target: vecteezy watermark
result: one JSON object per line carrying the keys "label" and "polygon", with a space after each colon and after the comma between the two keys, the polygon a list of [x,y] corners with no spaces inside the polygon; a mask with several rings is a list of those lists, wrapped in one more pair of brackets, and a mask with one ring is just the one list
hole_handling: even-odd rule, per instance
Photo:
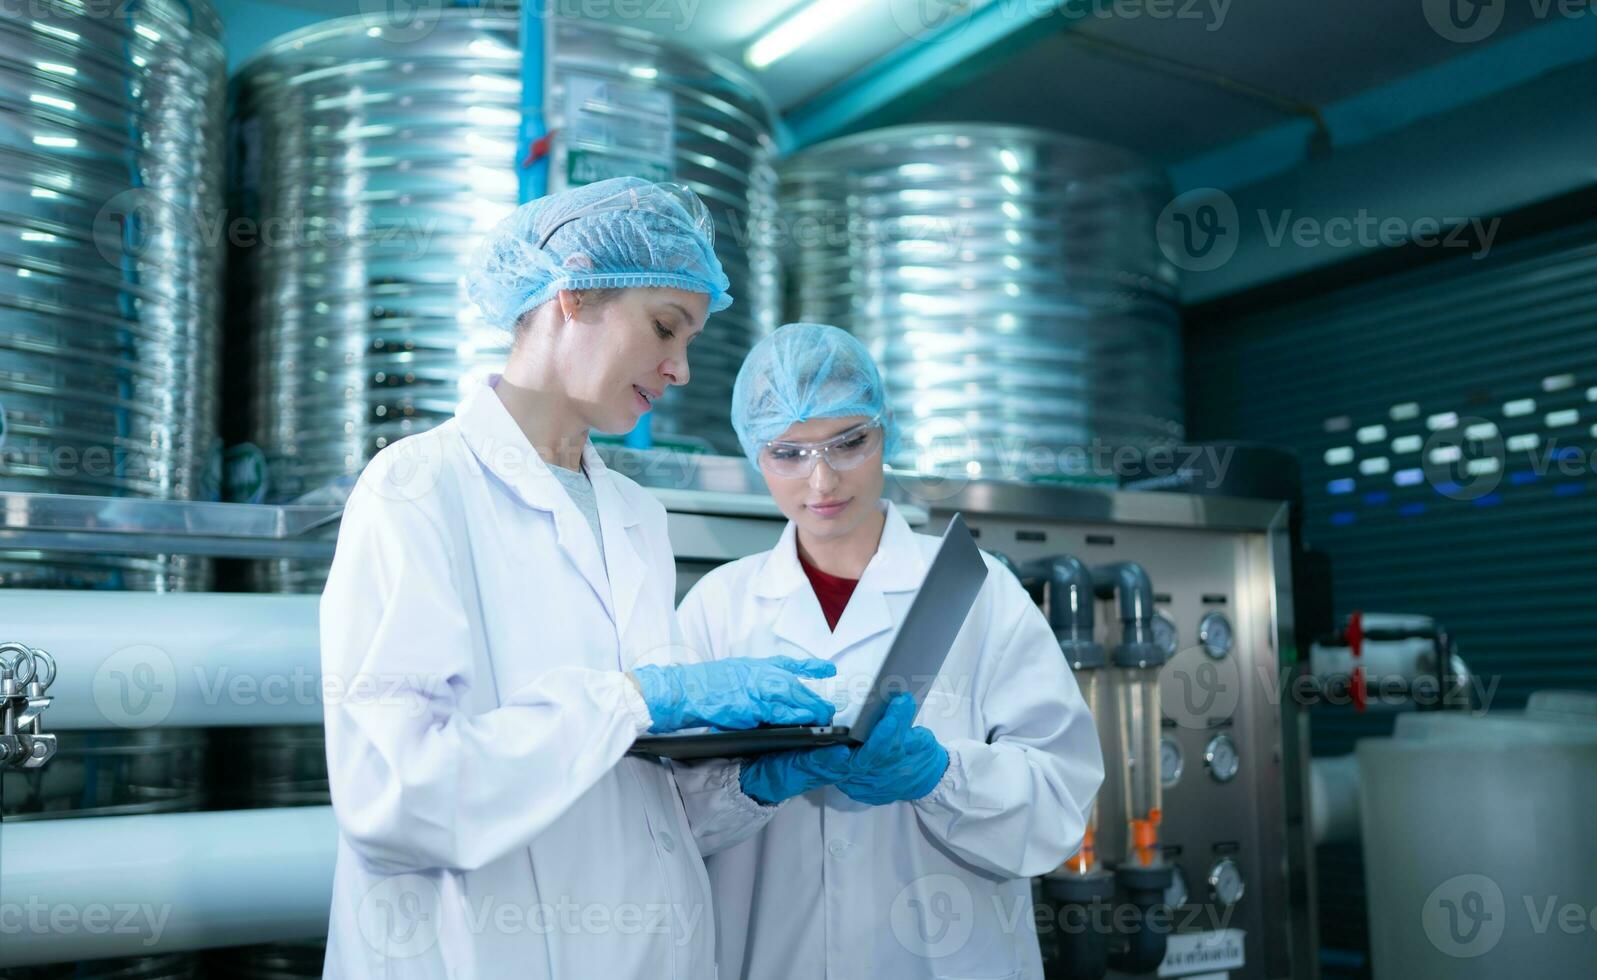
{"label": "vecteezy watermark", "polygon": [[[1248,684],[1254,684],[1272,710],[1288,699],[1302,709],[1317,706],[1350,707],[1358,702],[1351,675],[1329,671],[1320,675],[1291,664],[1276,666],[1273,661],[1256,657],[1251,663],[1251,675],[1245,675],[1236,655],[1215,659],[1200,646],[1181,650],[1161,668],[1158,677],[1161,713],[1181,728],[1203,730],[1223,723],[1237,713]],[[1369,707],[1466,709],[1476,717],[1487,713],[1501,684],[1502,676],[1469,673],[1444,689],[1434,673],[1404,674],[1371,673],[1364,676],[1364,700]]]}
{"label": "vecteezy watermark", "polygon": [[[680,947],[692,943],[705,926],[707,908],[701,905],[670,903],[578,901],[566,896],[551,902],[518,903],[504,901],[493,895],[466,898],[461,907],[464,928],[472,935],[500,934],[507,935],[618,937],[649,936],[669,941]],[[357,910],[357,923],[363,939],[373,951],[390,958],[409,959],[428,953],[437,943],[440,935],[441,891],[432,878],[418,873],[386,877],[367,892]]]}
{"label": "vecteezy watermark", "polygon": [[[559,487],[539,453],[530,449],[525,442],[501,441],[490,438],[475,439],[468,444],[434,429],[397,439],[382,449],[361,472],[358,485],[386,500],[418,501],[434,492],[446,472],[471,469],[448,461],[459,454],[470,453],[502,479],[512,481],[527,479],[548,480],[551,487]],[[696,485],[707,455],[666,446],[643,450],[622,446],[606,446],[603,455],[606,469],[657,488],[687,489]],[[554,454],[581,447],[576,443],[537,448]]]}
{"label": "vecteezy watermark", "polygon": [[[1420,0],[1424,17],[1434,32],[1446,40],[1460,44],[1472,44],[1491,38],[1503,23],[1509,0]],[[1528,0],[1527,6],[1532,17],[1539,23],[1556,18],[1573,19],[1591,16],[1597,12],[1597,0]]]}
{"label": "vecteezy watermark", "polygon": [[[889,928],[895,940],[904,951],[923,958],[945,960],[961,952],[978,931],[1012,936],[1027,932],[1041,937],[1049,934],[1127,936],[1148,928],[1162,933],[1197,930],[1214,931],[1230,928],[1235,907],[1217,908],[1208,904],[1176,907],[1161,904],[1146,908],[1130,903],[1099,900],[1086,905],[1033,902],[1029,895],[987,894],[979,900],[965,879],[948,873],[934,873],[915,878],[900,888],[889,908]],[[845,858],[851,845],[829,849],[834,857]]]}
{"label": "vecteezy watermark", "polygon": [[890,12],[899,29],[912,41],[941,43],[959,36],[977,13],[1011,23],[1036,21],[1049,16],[1069,21],[1092,20],[1176,20],[1201,23],[1205,31],[1212,32],[1223,28],[1232,0],[990,0],[986,4],[974,0],[889,0]]}
{"label": "vecteezy watermark", "polygon": [[1240,706],[1244,686],[1238,655],[1215,659],[1200,645],[1182,649],[1161,667],[1158,676],[1161,709],[1164,715],[1186,729],[1206,729],[1233,717]]}
{"label": "vecteezy watermark", "polygon": [[1456,43],[1473,43],[1490,37],[1502,23],[1508,0],[1421,0],[1423,15],[1433,31],[1443,38]]}
{"label": "vecteezy watermark", "polygon": [[1516,937],[1559,935],[1589,939],[1597,945],[1597,906],[1569,900],[1555,894],[1521,895],[1518,902],[1508,902],[1499,884],[1487,875],[1468,873],[1448,878],[1431,891],[1421,909],[1421,927],[1436,950],[1456,959],[1471,959],[1489,954],[1511,930]]}
{"label": "vecteezy watermark", "polygon": [[958,494],[972,479],[1068,483],[1122,483],[1128,480],[1179,486],[1184,489],[1218,489],[1226,481],[1236,449],[1232,446],[1175,444],[1131,445],[1096,438],[1079,443],[1060,443],[1014,434],[988,436],[975,434],[960,418],[938,415],[919,418],[905,426],[900,441],[889,462],[894,468],[890,473],[899,489],[918,501],[938,502]]}
{"label": "vecteezy watermark", "polygon": [[[457,10],[476,17],[502,18],[511,24],[518,24],[523,0],[376,0],[360,0],[359,13],[370,35],[387,41],[404,43],[419,40],[430,35],[445,16],[445,10]],[[701,0],[526,0],[547,17],[627,23],[661,33],[667,30],[678,32],[690,29],[695,22]]]}
{"label": "vecteezy watermark", "polygon": [[[1299,215],[1292,209],[1255,211],[1261,238],[1268,247],[1368,249],[1406,245],[1462,251],[1478,260],[1489,254],[1502,220],[1467,216],[1381,216],[1362,208],[1351,214],[1324,216]],[[1245,223],[1232,197],[1217,188],[1199,188],[1180,195],[1162,210],[1157,222],[1156,237],[1162,252],[1175,266],[1190,272],[1209,272],[1226,264],[1235,254]]]}
{"label": "vecteezy watermark", "polygon": [[298,666],[285,671],[250,672],[214,659],[179,670],[168,651],[152,644],[130,644],[111,653],[101,664],[90,681],[93,703],[110,726],[140,730],[162,724],[169,718],[181,693],[185,703],[207,707],[225,706],[242,709],[294,706],[317,710],[333,705],[378,705],[418,717],[425,716],[438,695],[448,689],[448,679],[444,674],[359,672],[349,675],[319,672]]}
{"label": "vecteezy watermark", "polygon": [[49,903],[35,895],[23,901],[8,900],[0,903],[0,935],[71,936],[137,936],[142,946],[152,947],[159,943],[172,911],[172,906],[143,903],[113,903],[91,902],[84,904]]}
{"label": "vecteezy watermark", "polygon": [[974,897],[963,879],[949,874],[932,874],[915,879],[901,888],[889,907],[889,925],[894,938],[905,951],[928,958],[943,958],[959,951],[967,944],[975,928]]}
{"label": "vecteezy watermark", "polygon": [[844,206],[753,216],[734,210],[728,210],[728,220],[734,242],[745,248],[757,245],[786,251],[820,248],[857,250],[890,246],[928,262],[954,260],[971,236],[971,222],[964,218],[932,215],[871,218]]}
{"label": "vecteezy watermark", "polygon": [[1534,433],[1505,438],[1494,423],[1478,418],[1464,417],[1446,429],[1433,433],[1424,443],[1422,469],[1426,480],[1441,496],[1460,501],[1476,500],[1494,492],[1508,473],[1526,473],[1540,479],[1555,473],[1561,477],[1574,478],[1597,474],[1597,449],[1575,444],[1561,444],[1557,437],[1544,438]]}
{"label": "vecteezy watermark", "polygon": [[356,245],[380,249],[402,259],[424,258],[438,229],[440,217],[408,212],[382,221],[293,212],[258,219],[230,213],[225,209],[200,209],[166,198],[149,188],[139,187],[118,192],[99,209],[92,223],[92,236],[100,256],[117,269],[131,261],[159,264],[184,262],[189,248],[217,248],[227,244],[242,248],[264,247],[270,249],[310,248],[335,249]]}
{"label": "vecteezy watermark", "polygon": [[[139,11],[145,8],[139,0],[74,0],[70,8],[70,16],[75,19],[106,20],[118,22],[118,26],[135,24],[140,20]],[[63,5],[57,0],[0,0],[0,15],[12,19],[33,19],[48,23],[64,17]]]}
{"label": "vecteezy watermark", "polygon": [[1205,272],[1221,267],[1235,254],[1241,236],[1241,222],[1235,202],[1228,194],[1216,188],[1197,188],[1179,195],[1163,209],[1156,222],[1156,239],[1162,251],[1173,264],[1189,272]]}

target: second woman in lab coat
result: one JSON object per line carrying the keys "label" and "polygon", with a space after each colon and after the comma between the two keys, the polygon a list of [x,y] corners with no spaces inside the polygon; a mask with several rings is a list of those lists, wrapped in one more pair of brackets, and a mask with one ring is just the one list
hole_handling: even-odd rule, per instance
{"label": "second woman in lab coat", "polygon": [[[912,727],[913,702],[901,695],[861,750],[835,748],[684,767],[677,777],[709,871],[717,924],[719,976],[757,980],[913,980],[917,978],[1042,978],[1028,879],[1054,869],[1077,849],[1104,769],[1093,722],[1047,622],[1014,576],[988,557],[989,577]],[[732,416],[741,441],[789,522],[775,549],[719,567],[701,579],[678,609],[687,644],[712,657],[814,656],[835,664],[847,704],[834,723],[848,725],[936,551],[938,538],[915,533],[893,505],[882,500],[884,453],[894,436],[878,371],[859,342],[835,327],[796,323],[782,328],[751,351],[736,381]]]}

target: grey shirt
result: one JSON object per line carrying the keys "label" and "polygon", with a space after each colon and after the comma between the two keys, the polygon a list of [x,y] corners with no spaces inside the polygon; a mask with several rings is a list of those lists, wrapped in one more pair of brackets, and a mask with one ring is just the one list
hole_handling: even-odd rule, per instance
{"label": "grey shirt", "polygon": [[586,519],[592,530],[602,563],[607,570],[607,564],[604,559],[604,551],[602,534],[595,493],[590,479],[585,471],[574,471],[550,463],[549,470],[563,486],[574,503]]}

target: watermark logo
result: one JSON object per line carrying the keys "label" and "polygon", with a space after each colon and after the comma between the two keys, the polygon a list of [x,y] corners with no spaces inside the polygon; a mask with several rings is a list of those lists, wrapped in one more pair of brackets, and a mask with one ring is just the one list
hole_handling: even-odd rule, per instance
{"label": "watermark logo", "polygon": [[1439,493],[1451,499],[1463,501],[1475,500],[1493,492],[1501,482],[1507,458],[1504,439],[1495,425],[1478,418],[1463,418],[1456,424],[1434,432],[1427,438],[1422,450],[1422,466],[1428,483]]}
{"label": "watermark logo", "polygon": [[1422,910],[1422,927],[1427,937],[1440,952],[1455,958],[1474,958],[1490,952],[1502,938],[1506,922],[1506,909],[1503,893],[1495,882],[1483,875],[1467,874],[1453,877],[1437,886],[1429,895]]}
{"label": "watermark logo", "polygon": [[1422,0],[1423,15],[1433,31],[1446,40],[1461,44],[1475,43],[1490,37],[1502,23],[1508,0]]}
{"label": "watermark logo", "polygon": [[141,186],[119,192],[108,199],[95,215],[91,225],[91,235],[97,251],[108,264],[119,268],[125,261],[141,261],[152,249],[153,242],[169,229],[171,207],[152,191]]}
{"label": "watermark logo", "polygon": [[403,438],[391,443],[361,472],[360,483],[382,498],[397,501],[418,501],[434,491],[445,467],[445,443],[437,434],[429,432]]}
{"label": "watermark logo", "polygon": [[955,497],[978,473],[982,447],[961,419],[948,416],[931,416],[919,419],[905,427],[902,437],[904,444],[895,454],[895,459],[907,459],[912,472],[894,470],[890,471],[896,485],[911,499],[921,502],[935,503]]}
{"label": "watermark logo", "polygon": [[368,28],[368,32],[385,40],[402,43],[419,40],[431,34],[442,17],[442,12],[448,5],[447,0],[359,0],[359,15]]}
{"label": "watermark logo", "polygon": [[1301,214],[1291,208],[1275,211],[1260,209],[1245,218],[1230,195],[1216,188],[1198,188],[1179,195],[1160,212],[1155,231],[1161,251],[1171,263],[1188,272],[1210,272],[1228,263],[1237,251],[1245,223],[1258,222],[1257,237],[1268,248],[1337,249],[1364,249],[1393,248],[1405,245],[1463,251],[1480,260],[1490,253],[1502,220],[1467,216],[1419,216],[1379,215],[1361,207],[1355,212],[1322,216]]}
{"label": "watermark logo", "polygon": [[97,669],[91,684],[92,697],[102,716],[111,724],[122,728],[141,729],[158,725],[169,716],[176,702],[177,688],[176,669],[170,657],[160,648],[146,644],[125,647],[111,654]]}
{"label": "watermark logo", "polygon": [[890,11],[896,26],[913,42],[936,41],[940,43],[958,36],[969,22],[975,6],[975,0],[889,0]]}
{"label": "watermark logo", "polygon": [[[430,35],[444,18],[446,7],[469,12],[470,16],[502,19],[512,24],[517,23],[522,3],[518,0],[466,0],[459,2],[444,0],[360,0],[359,11],[370,35],[394,42],[407,43],[423,39]],[[659,33],[666,24],[678,32],[689,29],[695,21],[701,0],[525,0],[535,4],[550,19],[598,21],[640,24]]]}
{"label": "watermark logo", "polygon": [[1240,239],[1241,223],[1236,204],[1230,196],[1218,188],[1206,187],[1187,191],[1170,202],[1159,215],[1156,230],[1156,237],[1161,250],[1169,261],[1181,269],[1191,272],[1211,271],[1225,265],[1235,253]]}
{"label": "watermark logo", "polygon": [[958,877],[947,874],[931,874],[911,881],[898,892],[890,906],[889,919],[891,931],[902,948],[910,953],[930,959],[945,957],[957,952],[965,946],[973,932],[975,915],[974,900],[967,885]]}
{"label": "watermark logo", "polygon": [[357,923],[362,936],[372,950],[386,957],[400,959],[412,958],[428,952],[438,942],[440,930],[437,911],[440,906],[440,894],[436,885],[428,878],[415,874],[405,874],[385,878],[366,893],[357,911]]}
{"label": "watermark logo", "polygon": [[1158,676],[1162,713],[1181,727],[1191,729],[1206,729],[1234,716],[1239,707],[1243,688],[1243,680],[1237,656],[1228,656],[1217,660],[1206,652],[1202,646],[1192,646],[1180,651],[1161,668]]}

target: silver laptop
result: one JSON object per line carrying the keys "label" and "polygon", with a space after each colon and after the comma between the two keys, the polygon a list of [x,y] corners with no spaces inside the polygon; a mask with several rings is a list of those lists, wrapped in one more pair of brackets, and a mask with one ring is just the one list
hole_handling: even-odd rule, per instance
{"label": "silver laptop", "polygon": [[767,752],[821,747],[835,744],[862,745],[879,720],[892,696],[907,690],[914,695],[917,705],[922,705],[987,576],[987,567],[963,519],[956,513],[945,530],[938,550],[852,726],[769,726],[746,730],[677,733],[639,737],[630,751],[635,754],[683,760],[760,755]]}

